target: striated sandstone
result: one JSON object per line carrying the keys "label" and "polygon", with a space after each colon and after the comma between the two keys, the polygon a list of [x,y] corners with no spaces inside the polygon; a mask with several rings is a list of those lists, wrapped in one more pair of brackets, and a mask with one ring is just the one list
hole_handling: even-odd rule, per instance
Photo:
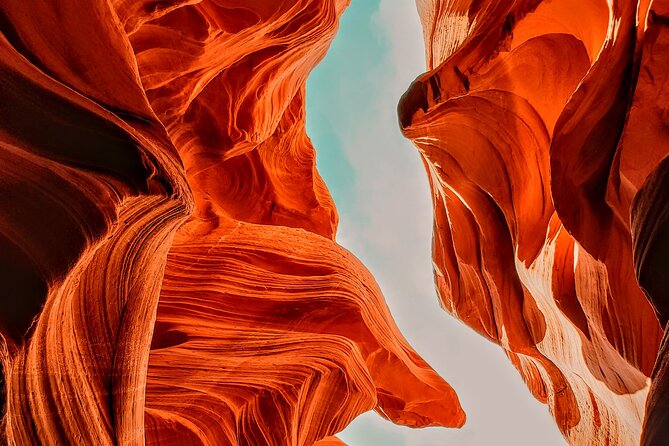
{"label": "striated sandstone", "polygon": [[667,2],[545,1],[536,0],[491,2],[418,0],[424,30],[428,70],[412,84],[400,101],[398,112],[403,133],[417,145],[430,181],[435,212],[433,253],[435,279],[442,306],[484,336],[502,346],[536,398],[546,403],[570,444],[638,445],[651,375],[653,382],[644,429],[644,445],[666,442],[666,348],[656,358],[666,319],[666,186],[663,182],[668,147],[666,57]]}
{"label": "striated sandstone", "polygon": [[413,427],[463,425],[464,415],[453,390],[408,345],[393,322],[375,281],[357,259],[334,242],[338,216],[326,187],[315,168],[314,150],[305,132],[304,100],[306,76],[325,54],[347,0],[280,1],[194,0],[43,1],[2,3],[0,26],[0,117],[0,208],[0,271],[10,297],[0,300],[1,355],[4,384],[3,442],[11,445],[68,444],[115,445],[342,445],[333,436],[360,413],[372,409],[393,422]]}

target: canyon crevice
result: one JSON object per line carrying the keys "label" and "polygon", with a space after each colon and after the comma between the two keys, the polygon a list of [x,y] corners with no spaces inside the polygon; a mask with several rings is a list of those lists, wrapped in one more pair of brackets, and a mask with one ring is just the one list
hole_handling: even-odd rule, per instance
{"label": "canyon crevice", "polygon": [[[398,330],[376,281],[362,263],[335,241],[339,214],[315,165],[315,150],[305,130],[306,78],[327,52],[349,0],[46,0],[38,1],[0,1],[0,273],[5,295],[0,300],[1,442],[11,445],[149,445],[342,446],[336,435],[361,413],[372,410],[391,422],[412,427],[462,427],[466,418],[455,391],[416,353]],[[398,119],[405,136],[417,146],[430,182],[434,209],[434,274],[441,307],[505,350],[535,398],[546,404],[571,445],[654,446],[669,442],[669,359],[667,254],[669,250],[669,1],[563,0],[467,1],[417,0],[425,40],[427,72],[419,76],[399,101]]]}

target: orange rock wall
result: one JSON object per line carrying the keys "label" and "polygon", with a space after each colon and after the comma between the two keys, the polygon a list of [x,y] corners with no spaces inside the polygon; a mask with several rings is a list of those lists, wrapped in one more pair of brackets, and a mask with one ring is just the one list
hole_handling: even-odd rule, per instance
{"label": "orange rock wall", "polygon": [[332,436],[362,412],[373,408],[390,421],[411,426],[461,426],[465,416],[452,389],[416,354],[398,332],[375,281],[357,259],[334,242],[338,214],[315,166],[313,146],[305,133],[304,98],[306,76],[325,54],[346,4],[346,0],[276,1],[253,0],[89,1],[37,1],[0,4],[0,170],[0,255],[6,298],[0,300],[1,355],[4,386],[2,442],[11,445],[281,445],[342,444]]}
{"label": "orange rock wall", "polygon": [[[0,276],[6,296],[0,300],[0,357],[3,379],[1,441],[10,445],[92,444],[97,445],[339,445],[335,435],[357,415],[372,408],[392,422],[412,426],[460,426],[466,420],[453,390],[414,352],[397,330],[375,281],[361,263],[335,242],[338,213],[315,167],[314,150],[305,132],[305,80],[333,39],[347,0],[173,0],[45,1],[0,4]],[[669,9],[667,1],[455,1],[417,0],[424,31],[428,71],[415,81],[399,103],[402,130],[419,148],[431,183],[435,209],[434,244],[435,278],[443,307],[486,337],[502,346],[538,400],[546,402],[570,444],[659,445],[667,443],[669,370],[667,283],[669,152],[667,64]]]}
{"label": "orange rock wall", "polygon": [[423,23],[428,71],[416,80],[401,99],[398,110],[403,133],[417,145],[424,162],[432,189],[435,213],[433,252],[436,284],[443,307],[489,339],[502,346],[536,398],[546,403],[570,444],[638,445],[650,378],[654,377],[644,435],[646,445],[666,442],[666,349],[652,372],[666,321],[666,189],[663,160],[669,152],[665,37],[668,10],[666,1],[452,1],[418,0],[418,9]]}

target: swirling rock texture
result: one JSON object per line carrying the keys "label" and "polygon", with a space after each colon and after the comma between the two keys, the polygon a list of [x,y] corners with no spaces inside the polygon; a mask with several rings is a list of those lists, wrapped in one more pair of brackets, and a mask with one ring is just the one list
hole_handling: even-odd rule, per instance
{"label": "swirling rock texture", "polygon": [[0,2],[0,253],[3,290],[0,312],[3,401],[2,442],[11,445],[342,445],[334,436],[357,415],[372,408],[390,421],[411,426],[460,426],[465,418],[454,391],[411,348],[398,332],[373,278],[353,256],[334,242],[338,216],[326,187],[315,169],[314,150],[305,132],[304,98],[306,77],[327,50],[347,0],[276,1],[254,0],[44,0]]}
{"label": "swirling rock texture", "polygon": [[401,99],[398,109],[402,132],[417,145],[431,183],[435,215],[433,251],[435,279],[442,306],[484,336],[502,346],[536,398],[546,403],[565,437],[573,445],[639,445],[669,445],[669,351],[667,335],[657,355],[669,313],[668,294],[669,214],[667,210],[669,183],[669,1],[568,0],[463,1],[418,0],[418,7],[424,30],[428,71],[416,80]]}

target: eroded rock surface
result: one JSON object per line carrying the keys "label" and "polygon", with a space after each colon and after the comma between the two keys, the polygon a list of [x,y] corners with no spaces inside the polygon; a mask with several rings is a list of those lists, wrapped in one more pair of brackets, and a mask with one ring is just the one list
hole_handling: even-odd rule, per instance
{"label": "eroded rock surface", "polygon": [[334,242],[338,213],[315,167],[313,147],[305,132],[304,100],[306,76],[326,52],[347,1],[132,0],[4,1],[0,7],[0,170],[0,271],[6,294],[0,301],[1,354],[5,399],[1,442],[13,445],[280,445],[343,444],[333,436],[357,415],[372,408],[391,421],[410,426],[461,426],[465,419],[454,391],[408,345],[394,324],[375,281],[357,259]]}
{"label": "eroded rock surface", "polygon": [[669,152],[667,60],[667,1],[454,1],[418,0],[424,30],[428,71],[416,80],[401,99],[398,110],[402,130],[417,146],[425,164],[432,190],[435,213],[433,252],[436,282],[442,306],[484,336],[502,346],[536,398],[546,403],[570,444],[639,445],[650,378],[654,377],[644,430],[644,445],[667,443],[667,353],[664,347],[655,363],[667,316],[667,200],[666,157]]}

